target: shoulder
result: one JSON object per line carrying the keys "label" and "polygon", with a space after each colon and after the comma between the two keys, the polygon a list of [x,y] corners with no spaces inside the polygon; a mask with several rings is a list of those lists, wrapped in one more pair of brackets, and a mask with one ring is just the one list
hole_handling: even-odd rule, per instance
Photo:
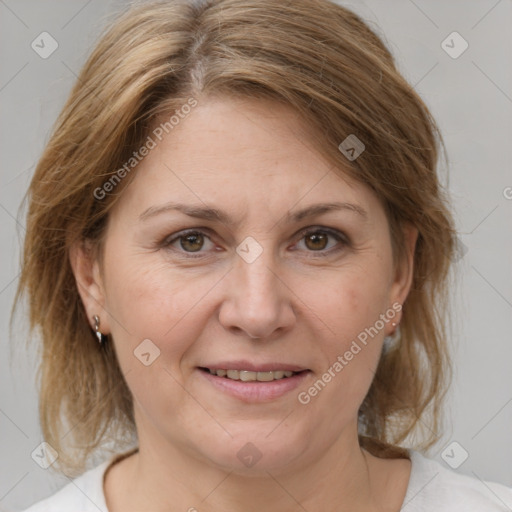
{"label": "shoulder", "polygon": [[105,501],[103,489],[103,478],[110,461],[107,461],[86,472],[66,485],[61,489],[51,496],[36,503],[22,512],[68,512],[72,510],[83,512],[108,512]]}
{"label": "shoulder", "polygon": [[136,452],[139,449],[136,447],[131,449],[127,452],[114,455],[107,460],[73,480],[51,496],[36,503],[22,512],[68,512],[72,511],[89,512],[108,512],[104,491],[104,480],[107,470],[113,465]]}
{"label": "shoulder", "polygon": [[509,512],[512,508],[512,488],[502,484],[482,480],[476,477],[460,474],[436,461],[428,458],[416,451],[408,450],[412,462],[411,473],[407,492],[400,512],[424,512],[432,510],[439,512],[477,512]]}

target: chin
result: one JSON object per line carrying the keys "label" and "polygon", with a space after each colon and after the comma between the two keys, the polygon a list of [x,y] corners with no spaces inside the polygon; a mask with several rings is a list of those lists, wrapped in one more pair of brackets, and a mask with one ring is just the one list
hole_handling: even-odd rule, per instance
{"label": "chin", "polygon": [[280,473],[296,463],[298,458],[307,450],[308,444],[306,437],[293,436],[289,431],[279,433],[277,430],[269,434],[273,430],[263,427],[261,430],[249,433],[245,432],[239,432],[231,438],[209,442],[201,451],[203,457],[207,459],[211,465],[245,476],[268,476],[268,472],[275,474]]}

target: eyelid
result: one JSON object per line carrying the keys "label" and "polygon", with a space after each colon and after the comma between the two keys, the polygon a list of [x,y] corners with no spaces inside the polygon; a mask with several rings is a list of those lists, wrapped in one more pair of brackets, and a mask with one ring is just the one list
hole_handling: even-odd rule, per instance
{"label": "eyelid", "polygon": [[300,230],[295,236],[301,238],[307,234],[312,233],[319,232],[323,232],[332,236],[347,244],[349,243],[348,237],[341,231],[337,229],[322,226],[318,226],[312,225],[314,226],[309,226]]}
{"label": "eyelid", "polygon": [[[350,240],[346,234],[340,230],[318,225],[314,225],[303,228],[297,232],[293,237],[298,240],[294,243],[296,244],[301,241],[307,234],[321,232],[326,234],[336,239],[340,247],[319,251],[305,251],[312,254],[308,257],[318,257],[327,256],[339,251],[343,248],[350,245]],[[190,234],[202,234],[213,243],[212,236],[213,232],[210,228],[204,227],[198,227],[196,228],[188,228],[165,237],[159,245],[161,248],[168,249],[181,255],[185,255],[184,258],[194,258],[205,257],[209,254],[202,251],[195,252],[188,252],[177,249],[171,248],[171,244]],[[315,252],[319,256],[314,256]]]}
{"label": "eyelid", "polygon": [[308,253],[308,257],[313,258],[330,256],[339,252],[350,245],[350,241],[347,235],[343,232],[337,229],[320,226],[308,226],[298,232],[296,236],[298,239],[296,243],[300,243],[306,235],[319,232],[324,233],[334,238],[338,243],[336,246],[327,250],[315,251],[305,251]]}
{"label": "eyelid", "polygon": [[180,255],[184,255],[188,258],[193,258],[204,257],[206,253],[199,251],[196,253],[192,252],[188,252],[177,249],[172,248],[170,245],[177,241],[181,238],[185,238],[187,235],[194,234],[202,234],[207,238],[213,243],[214,243],[211,239],[212,233],[212,229],[205,227],[199,227],[197,228],[191,228],[179,231],[171,235],[165,237],[162,242],[158,244],[160,248],[167,249]]}

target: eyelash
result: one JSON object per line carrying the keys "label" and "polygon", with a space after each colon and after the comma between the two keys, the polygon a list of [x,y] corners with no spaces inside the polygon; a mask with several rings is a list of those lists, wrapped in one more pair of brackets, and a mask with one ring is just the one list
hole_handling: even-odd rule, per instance
{"label": "eyelash", "polygon": [[[306,252],[316,253],[315,256],[307,256],[312,258],[321,257],[326,257],[331,255],[340,251],[345,247],[350,245],[348,238],[342,233],[329,228],[317,227],[309,227],[299,232],[297,236],[300,236],[299,241],[303,240],[308,235],[320,233],[328,235],[334,238],[340,245],[340,247],[327,250],[313,251],[308,251]],[[204,228],[198,228],[194,229],[189,229],[166,238],[159,244],[161,248],[167,249],[171,251],[176,252],[181,255],[186,255],[185,257],[189,259],[205,257],[203,252],[200,251],[195,253],[172,248],[171,245],[175,242],[185,238],[189,235],[194,234],[201,234],[210,240],[209,231]]]}

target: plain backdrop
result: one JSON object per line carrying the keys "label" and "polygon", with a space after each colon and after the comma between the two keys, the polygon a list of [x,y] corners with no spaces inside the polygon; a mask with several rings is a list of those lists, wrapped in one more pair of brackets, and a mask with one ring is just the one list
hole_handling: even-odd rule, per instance
{"label": "plain backdrop", "polygon": [[[467,453],[467,459],[455,470],[473,477],[512,485],[512,321],[512,60],[512,2],[508,0],[418,0],[354,1],[342,3],[362,15],[389,45],[403,74],[423,97],[441,127],[449,155],[449,166],[441,169],[441,179],[450,189],[461,245],[461,257],[456,264],[461,274],[460,287],[453,290],[455,335],[451,341],[455,355],[455,376],[447,404],[447,420],[444,438],[428,455],[446,465],[446,449],[457,461]],[[30,455],[42,441],[37,412],[36,362],[32,351],[24,349],[26,317],[21,314],[12,340],[7,326],[19,274],[20,237],[24,235],[24,216],[17,211],[53,124],[80,69],[109,16],[124,5],[121,1],[79,0],[0,0],[1,65],[0,70],[1,142],[0,195],[0,444],[0,510],[19,510],[55,491],[68,481],[38,466]],[[42,59],[30,44],[46,31],[57,41],[58,47],[50,57]],[[467,41],[468,49],[454,59]]]}

